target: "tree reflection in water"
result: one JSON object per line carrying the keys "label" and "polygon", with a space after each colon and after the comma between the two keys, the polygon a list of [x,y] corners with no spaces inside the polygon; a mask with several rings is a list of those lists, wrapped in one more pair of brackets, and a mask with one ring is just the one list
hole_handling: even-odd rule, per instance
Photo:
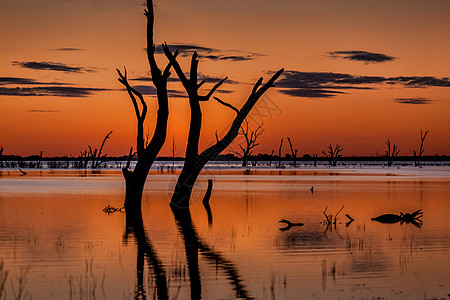
{"label": "tree reflection in water", "polygon": [[[238,271],[233,262],[224,257],[221,253],[216,251],[200,238],[193,223],[189,209],[172,209],[177,227],[184,241],[186,258],[190,283],[190,289],[191,299],[202,299],[202,283],[199,268],[199,254],[208,262],[215,265],[217,268],[222,270],[229,281],[235,293],[236,298],[249,299],[253,299],[248,292]],[[148,236],[143,224],[142,211],[132,212],[126,211],[126,230],[123,238],[126,243],[131,236],[135,239],[137,246],[137,278],[135,294],[135,299],[143,300],[148,298],[144,283],[144,269],[145,261],[147,261],[150,273],[156,283],[156,291],[157,299],[169,299],[166,269],[153,246]]]}

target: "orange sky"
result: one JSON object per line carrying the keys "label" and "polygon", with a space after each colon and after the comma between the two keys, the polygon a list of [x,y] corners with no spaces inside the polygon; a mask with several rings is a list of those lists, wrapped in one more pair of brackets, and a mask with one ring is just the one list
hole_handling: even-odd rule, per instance
{"label": "orange sky", "polygon": [[[386,139],[391,139],[400,147],[400,155],[409,155],[419,146],[419,129],[430,130],[425,147],[425,154],[450,154],[450,81],[450,38],[450,1],[335,1],[331,0],[311,1],[287,0],[275,4],[271,1],[193,1],[169,0],[155,2],[156,21],[155,34],[156,41],[185,46],[186,55],[179,60],[187,71],[189,49],[200,46],[200,72],[211,77],[229,77],[231,81],[216,95],[236,106],[242,105],[258,76],[269,78],[268,72],[284,67],[287,71],[278,84],[278,88],[270,90],[260,101],[251,115],[250,124],[256,128],[262,121],[265,129],[256,152],[270,152],[277,149],[280,138],[289,136],[300,154],[319,153],[330,143],[343,145],[343,156],[384,154]],[[149,76],[145,51],[145,22],[143,1],[107,0],[96,1],[18,0],[0,3],[0,142],[5,148],[5,154],[31,155],[44,151],[44,156],[76,155],[90,145],[98,148],[103,137],[112,129],[113,133],[103,150],[109,155],[125,155],[135,143],[136,121],[130,100],[117,79],[115,68],[127,67],[130,79]],[[171,98],[168,140],[161,154],[169,155],[173,136],[176,141],[176,155],[183,156],[189,121],[188,105],[185,98]],[[214,132],[222,133],[231,122],[235,114],[215,102],[202,104],[204,118],[201,145],[205,147],[215,140]],[[149,104],[148,129],[152,130],[157,106],[151,96],[146,96]],[[148,81],[130,81],[135,86],[149,85]],[[180,84],[170,82],[169,88],[182,91]],[[237,149],[237,140],[229,150]]]}

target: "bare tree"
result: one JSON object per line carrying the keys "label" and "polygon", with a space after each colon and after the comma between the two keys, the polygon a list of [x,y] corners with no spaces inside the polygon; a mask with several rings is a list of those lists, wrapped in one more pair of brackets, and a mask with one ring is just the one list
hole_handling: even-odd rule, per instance
{"label": "bare tree", "polygon": [[0,145],[0,168],[3,168],[4,167],[3,162],[3,155],[4,149],[3,145]]}
{"label": "bare tree", "polygon": [[172,164],[171,173],[174,174],[175,170],[175,165],[174,167],[175,161],[176,148],[175,141],[175,137],[173,137],[172,142],[172,150],[171,148],[172,156]]}
{"label": "bare tree", "polygon": [[337,164],[338,158],[343,156],[339,153],[343,151],[343,148],[338,144],[333,148],[334,147],[330,144],[328,147],[327,151],[323,150],[322,152],[328,159],[330,166],[336,166]]}
{"label": "bare tree", "polygon": [[[123,74],[118,70],[119,80],[125,87],[132,102],[135,112],[137,120],[137,162],[134,170],[129,170],[131,160],[134,155],[132,148],[131,149],[126,167],[121,170],[126,182],[126,192],[124,205],[125,209],[140,209],[143,189],[149,171],[158,154],[165,142],[167,131],[167,122],[169,113],[168,104],[167,83],[170,73],[171,63],[169,62],[163,70],[159,68],[155,59],[155,46],[153,38],[154,20],[153,1],[148,0],[145,15],[147,19],[147,56],[151,74],[152,82],[156,89],[158,107],[155,131],[150,141],[146,144],[144,136],[144,123],[147,113],[147,105],[141,93],[131,87],[128,81],[126,69]],[[176,57],[178,53],[176,52],[172,57]],[[139,104],[137,98],[139,99]]]}
{"label": "bare tree", "polygon": [[420,146],[418,153],[417,154],[415,150],[414,149],[413,153],[415,161],[415,166],[420,166],[420,162],[422,155],[424,151],[424,147],[423,147],[425,139],[429,131],[427,130],[424,134],[421,128],[420,131],[420,137],[421,141]]}
{"label": "bare tree", "polygon": [[198,83],[198,53],[193,53],[190,65],[190,79],[187,78],[175,57],[166,45],[163,45],[164,51],[167,57],[171,63],[188,95],[191,115],[189,132],[185,158],[185,162],[177,182],[171,201],[172,208],[188,208],[192,189],[199,174],[202,169],[207,162],[217,157],[222,151],[226,149],[239,133],[239,129],[247,116],[256,103],[267,90],[274,85],[275,80],[280,76],[284,69],[282,69],[275,73],[268,82],[262,85],[263,78],[259,79],[254,86],[250,95],[245,103],[240,110],[216,97],[214,99],[219,103],[234,110],[237,114],[228,131],[220,140],[216,134],[216,143],[199,154],[198,146],[202,122],[201,101],[208,101],[216,90],[222,85],[227,78],[225,78],[214,85],[212,89],[205,95],[199,95],[198,90],[204,83],[204,81]]}
{"label": "bare tree", "polygon": [[290,147],[291,152],[291,156],[293,160],[293,166],[296,167],[297,156],[298,150],[296,149],[294,150],[292,143],[289,137],[287,137]]}
{"label": "bare tree", "polygon": [[281,168],[282,151],[283,139],[283,137],[280,142],[280,144],[278,153],[279,159],[279,163],[278,167]]}
{"label": "bare tree", "polygon": [[245,144],[243,147],[240,143],[239,146],[241,152],[237,151],[231,151],[241,157],[243,161],[242,164],[243,167],[246,167],[248,162],[249,157],[252,153],[252,149],[259,145],[260,144],[256,142],[258,138],[259,137],[260,137],[264,131],[264,130],[261,125],[258,126],[255,131],[251,131],[249,128],[249,124],[247,120],[245,118],[245,125],[241,125],[240,129],[239,134],[240,135],[244,136],[245,140]]}
{"label": "bare tree", "polygon": [[393,164],[395,157],[397,157],[399,150],[394,141],[393,145],[391,150],[391,144],[389,138],[386,143],[387,147],[387,149],[385,152],[387,159],[387,164],[389,167]]}
{"label": "bare tree", "polygon": [[272,164],[273,157],[274,151],[275,150],[272,150],[270,156],[269,166],[273,165]]}

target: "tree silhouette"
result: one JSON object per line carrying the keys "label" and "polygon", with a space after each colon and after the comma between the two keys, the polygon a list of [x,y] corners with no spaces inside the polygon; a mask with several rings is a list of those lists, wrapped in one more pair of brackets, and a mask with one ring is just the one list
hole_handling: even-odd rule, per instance
{"label": "tree silhouette", "polygon": [[387,149],[385,152],[387,159],[387,164],[389,167],[392,166],[393,162],[394,162],[394,158],[398,155],[399,151],[398,147],[396,145],[394,141],[394,143],[391,150],[391,144],[389,138],[386,143]]}
{"label": "tree silhouette", "polygon": [[420,147],[418,152],[417,154],[415,150],[414,149],[413,153],[415,161],[415,166],[420,166],[420,160],[424,151],[424,149],[423,147],[425,139],[429,131],[427,130],[424,134],[421,128],[420,130],[420,136],[421,140]]}
{"label": "tree silhouette", "polygon": [[291,155],[293,159],[293,166],[296,167],[297,155],[298,151],[296,148],[295,151],[291,141],[289,137],[287,137],[289,144],[291,152]]}
{"label": "tree silhouette", "polygon": [[264,131],[264,130],[261,125],[258,126],[255,131],[251,131],[249,128],[249,124],[247,120],[245,120],[245,125],[241,125],[239,133],[239,135],[241,135],[245,138],[245,142],[244,147],[240,144],[239,145],[241,152],[237,151],[231,151],[241,157],[243,161],[242,164],[243,167],[247,166],[249,156],[252,154],[252,149],[259,145],[260,144],[255,141],[261,136]]}
{"label": "tree silhouette", "polygon": [[[166,139],[167,129],[167,123],[169,111],[168,106],[167,81],[170,75],[171,62],[169,62],[163,70],[159,68],[155,59],[155,45],[153,39],[154,20],[153,1],[148,0],[145,15],[147,19],[147,56],[153,84],[156,89],[158,107],[156,125],[155,130],[150,142],[146,143],[144,139],[144,123],[147,113],[147,105],[141,93],[131,87],[128,81],[126,68],[123,73],[117,69],[119,80],[125,87],[132,102],[135,112],[137,120],[137,162],[134,170],[129,170],[131,160],[134,155],[132,147],[131,149],[126,167],[121,170],[126,182],[126,192],[124,205],[125,209],[140,209],[143,190],[148,173],[159,152],[164,144]],[[177,52],[172,56],[177,57]]]}
{"label": "tree silhouette", "polygon": [[188,208],[192,189],[200,172],[207,162],[216,158],[222,151],[226,149],[237,136],[240,128],[245,119],[256,103],[267,90],[274,85],[275,80],[283,73],[283,68],[277,72],[262,86],[263,78],[260,78],[254,85],[250,95],[245,103],[240,110],[216,97],[214,99],[219,103],[234,110],[237,114],[230,127],[227,133],[220,139],[216,134],[216,143],[199,154],[199,147],[198,147],[202,122],[201,101],[208,101],[216,90],[222,85],[227,78],[220,81],[205,95],[199,95],[198,91],[205,81],[198,83],[198,54],[194,51],[190,65],[190,78],[188,79],[184,73],[175,56],[165,43],[163,47],[165,54],[171,63],[188,95],[191,115],[189,132],[184,164],[181,172],[178,178],[172,198],[170,203],[173,208]]}
{"label": "tree silhouette", "polygon": [[338,158],[343,156],[339,153],[343,151],[343,148],[338,144],[333,148],[334,147],[330,144],[328,147],[327,151],[323,150],[322,152],[328,159],[330,166],[336,166]]}

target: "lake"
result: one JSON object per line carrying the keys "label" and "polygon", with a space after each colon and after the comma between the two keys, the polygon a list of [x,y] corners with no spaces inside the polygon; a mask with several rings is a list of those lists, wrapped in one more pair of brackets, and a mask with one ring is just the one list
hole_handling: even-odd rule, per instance
{"label": "lake", "polygon": [[[119,170],[84,171],[70,170],[27,170],[28,174],[22,177],[18,171],[0,171],[0,285],[5,282],[0,299],[16,299],[19,291],[21,299],[192,299],[448,299],[450,292],[450,171],[448,167],[345,169],[314,168],[245,170],[241,169],[208,169],[201,174],[193,192],[190,215],[180,221],[168,206],[176,179],[175,175],[152,171],[148,178],[142,203],[142,221],[130,226],[123,211],[108,214],[102,211],[108,205],[119,208],[123,206],[125,184]],[[423,211],[422,223],[401,223],[387,224],[371,221],[373,217],[388,213],[413,212],[419,209]],[[209,216],[201,201],[210,177],[214,180]],[[325,214],[337,215],[336,224],[326,224]],[[281,219],[305,224],[287,228]],[[351,223],[346,213],[355,220]]]}

